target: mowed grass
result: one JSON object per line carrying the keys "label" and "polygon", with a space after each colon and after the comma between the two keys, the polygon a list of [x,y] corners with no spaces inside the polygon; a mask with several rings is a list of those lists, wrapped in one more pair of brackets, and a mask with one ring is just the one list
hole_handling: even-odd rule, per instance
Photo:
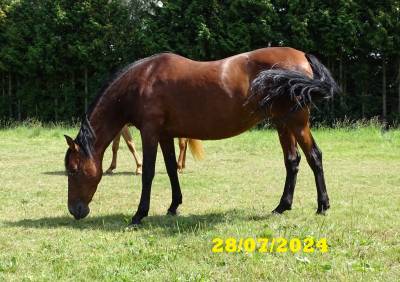
{"label": "mowed grass", "polygon": [[[60,280],[83,281],[99,280],[112,281],[242,281],[265,280],[281,281],[332,280],[398,281],[400,273],[400,131],[394,130],[384,133],[376,126],[336,129],[314,129],[314,136],[323,152],[326,181],[332,207],[326,216],[316,216],[316,190],[313,175],[303,156],[298,177],[293,209],[280,216],[270,214],[279,201],[283,188],[285,173],[279,142],[275,130],[251,131],[230,139],[204,142],[206,160],[197,163],[188,155],[187,168],[180,178],[183,194],[183,203],[178,218],[165,215],[171,200],[171,192],[161,153],[158,154],[156,174],[153,184],[150,213],[139,230],[125,230],[138,204],[141,188],[141,177],[133,175],[134,161],[126,147],[122,142],[116,174],[104,176],[92,203],[89,217],[80,221],[74,221],[67,211],[67,179],[64,173],[63,163],[66,146],[63,134],[76,135],[78,128],[20,126],[13,128],[0,130],[0,280],[10,281],[56,281]],[[302,239],[309,236],[328,239],[329,253],[245,253],[211,253],[213,238],[266,238],[280,237]],[[111,156],[109,149],[105,155],[103,167],[107,169]],[[139,151],[141,146],[136,129],[134,135]]]}

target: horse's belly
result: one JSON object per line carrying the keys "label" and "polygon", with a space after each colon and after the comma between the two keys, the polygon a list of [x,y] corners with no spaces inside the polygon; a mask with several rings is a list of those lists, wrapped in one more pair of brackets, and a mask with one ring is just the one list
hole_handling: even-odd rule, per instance
{"label": "horse's belly", "polygon": [[167,132],[175,137],[185,137],[204,140],[213,140],[231,137],[239,134],[247,130],[255,125],[262,120],[262,116],[259,112],[255,112],[253,107],[244,105],[244,101],[241,99],[235,102],[230,99],[216,99],[213,103],[202,100],[195,101],[196,103],[177,105],[169,116],[166,126]]}

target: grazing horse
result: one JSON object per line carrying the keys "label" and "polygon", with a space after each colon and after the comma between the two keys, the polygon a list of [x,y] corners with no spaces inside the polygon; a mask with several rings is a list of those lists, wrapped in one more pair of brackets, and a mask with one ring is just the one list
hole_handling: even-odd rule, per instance
{"label": "grazing horse", "polygon": [[[127,145],[135,160],[136,164],[136,169],[135,174],[138,175],[142,174],[142,163],[141,159],[136,150],[134,142],[132,137],[129,131],[128,125],[125,125],[121,131],[117,134],[113,140],[112,145],[112,159],[111,163],[109,167],[105,173],[110,175],[116,167],[117,163],[117,156],[121,135],[124,139]],[[200,141],[191,139],[183,138],[179,138],[179,143],[180,153],[178,159],[177,168],[179,173],[182,173],[185,167],[186,159],[186,153],[188,142],[192,153],[195,159],[200,160],[203,158],[204,152]]]}
{"label": "grazing horse", "polygon": [[103,88],[88,110],[75,140],[65,135],[68,147],[65,158],[65,164],[68,175],[68,209],[77,220],[86,217],[90,211],[89,205],[102,177],[102,162],[104,151],[124,125],[128,123],[135,126],[140,130],[143,148],[143,161],[142,190],[138,210],[132,218],[132,225],[140,224],[142,219],[148,215],[152,182],[155,172],[155,164],[158,144],[160,144],[172,190],[172,201],[167,213],[174,215],[182,201],[182,196],[178,178],[173,137],[183,137],[204,140],[213,140],[231,137],[240,134],[267,118],[273,121],[277,128],[286,166],[286,179],[282,197],[274,212],[281,213],[291,209],[300,157],[296,144],[299,144],[315,176],[317,192],[317,213],[324,213],[330,206],[324,178],[322,162],[322,154],[312,136],[309,125],[309,107],[316,98],[329,98],[339,92],[339,88],[327,69],[313,56],[291,48],[276,47],[260,49],[216,61],[204,62],[194,61],[172,53],[162,53],[138,61],[125,68]]}

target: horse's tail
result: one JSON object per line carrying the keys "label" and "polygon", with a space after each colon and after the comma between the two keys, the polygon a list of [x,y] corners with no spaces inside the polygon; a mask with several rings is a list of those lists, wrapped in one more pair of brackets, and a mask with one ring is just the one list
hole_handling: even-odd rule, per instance
{"label": "horse's tail", "polygon": [[330,72],[317,58],[309,54],[305,55],[309,63],[313,72],[313,78],[309,77],[306,73],[298,71],[272,68],[268,70],[263,71],[255,78],[251,84],[251,94],[249,98],[256,96],[261,97],[260,104],[261,107],[270,107],[275,100],[280,99],[280,97],[289,97],[295,104],[291,111],[293,111],[311,104],[314,99],[328,99],[341,92],[339,87],[333,78]]}
{"label": "horse's tail", "polygon": [[199,160],[205,159],[204,158],[204,154],[205,156],[203,145],[202,147],[202,143],[200,140],[192,139],[188,139],[189,147],[194,159]]}

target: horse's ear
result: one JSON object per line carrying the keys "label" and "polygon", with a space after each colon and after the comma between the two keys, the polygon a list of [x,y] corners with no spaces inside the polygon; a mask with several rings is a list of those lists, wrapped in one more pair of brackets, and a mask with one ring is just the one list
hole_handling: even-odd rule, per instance
{"label": "horse's ear", "polygon": [[66,135],[64,135],[64,136],[69,147],[72,151],[79,151],[79,147],[72,138]]}

